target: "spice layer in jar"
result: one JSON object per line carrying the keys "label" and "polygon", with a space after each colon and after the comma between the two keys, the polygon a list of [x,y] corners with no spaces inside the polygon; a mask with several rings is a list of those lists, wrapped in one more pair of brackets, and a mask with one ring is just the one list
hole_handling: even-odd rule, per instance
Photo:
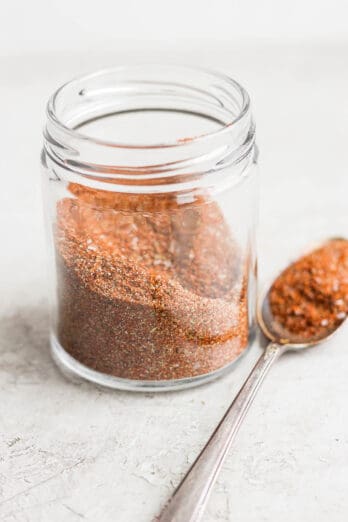
{"label": "spice layer in jar", "polygon": [[[139,163],[136,153],[144,154],[143,147],[113,146],[99,151],[105,144],[97,140],[88,152],[88,164],[82,161],[90,138],[73,129],[65,136],[62,128],[47,127],[49,153],[57,142],[77,138],[73,145],[81,157],[78,162],[67,146],[59,148],[59,154],[67,155],[62,162],[52,160],[54,153],[44,155],[45,172],[49,174],[48,192],[55,260],[52,347],[54,356],[60,365],[88,379],[117,388],[140,389],[175,387],[197,384],[221,374],[234,363],[249,345],[254,317],[255,277],[254,223],[255,211],[255,156],[253,127],[247,96],[240,86],[232,81],[235,96],[239,95],[240,107],[226,110],[224,122],[218,104],[205,109],[219,113],[217,129],[188,139],[182,133],[168,146],[145,146],[148,165],[133,166]],[[82,79],[72,90],[88,97],[88,80]],[[208,92],[216,78],[205,72]],[[226,124],[232,118],[237,118],[236,127],[230,130]],[[120,168],[119,148],[127,166]],[[102,154],[102,166],[92,162],[96,150],[99,163]],[[171,112],[162,111],[167,126]],[[113,80],[124,73],[109,71]],[[99,118],[99,128],[104,134],[103,118]],[[197,89],[188,82],[186,89],[192,88],[195,96]],[[178,168],[184,162],[186,171]],[[177,101],[182,104],[182,92]],[[129,85],[135,80],[132,73]],[[138,81],[134,89],[140,89]]]}

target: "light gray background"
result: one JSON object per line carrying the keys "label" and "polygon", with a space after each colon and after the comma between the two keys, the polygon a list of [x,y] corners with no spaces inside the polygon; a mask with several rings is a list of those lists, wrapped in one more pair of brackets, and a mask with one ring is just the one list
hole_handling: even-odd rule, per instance
{"label": "light gray background", "polygon": [[[260,149],[261,207],[259,243],[261,284],[311,242],[329,235],[347,234],[348,222],[347,140],[348,132],[348,46],[345,42],[344,2],[309,2],[305,11],[300,2],[265,3],[239,2],[217,2],[208,9],[193,1],[186,13],[181,4],[155,3],[113,3],[112,17],[107,15],[104,0],[92,9],[86,2],[64,2],[7,4],[1,17],[0,102],[0,164],[2,180],[0,199],[1,250],[0,263],[0,402],[0,519],[5,522],[53,522],[87,520],[95,522],[150,522],[201,448],[261,351],[258,341],[233,374],[207,386],[179,393],[138,395],[106,391],[84,383],[69,383],[54,367],[48,353],[44,234],[42,222],[39,159],[45,101],[55,87],[73,75],[104,66],[146,61],[181,62],[214,67],[233,75],[245,85],[252,96]],[[241,431],[212,496],[205,522],[222,521],[244,522],[347,521],[348,431],[347,405],[348,331],[345,327],[330,343],[302,354],[284,356],[270,374]]]}
{"label": "light gray background", "polygon": [[6,1],[2,2],[0,24],[0,54],[31,52],[42,52],[82,50],[109,47],[113,49],[120,47],[122,41],[140,43],[140,48],[150,42],[158,42],[162,47],[170,44],[177,46],[178,42],[192,43],[203,40],[209,43],[219,41],[223,42],[278,39],[299,40],[346,40],[348,8],[347,0],[215,0],[177,0],[173,1],[153,0],[100,0],[96,3],[84,0],[33,0],[27,3],[19,0]]}

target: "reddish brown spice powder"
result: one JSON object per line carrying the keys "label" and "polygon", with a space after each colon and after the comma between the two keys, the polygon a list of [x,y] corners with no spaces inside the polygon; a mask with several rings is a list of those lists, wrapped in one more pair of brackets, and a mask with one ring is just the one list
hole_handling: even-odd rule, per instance
{"label": "reddish brown spice powder", "polygon": [[295,262],[280,275],[270,289],[269,298],[270,307],[275,327],[281,328],[284,334],[289,333],[293,336],[303,339],[319,338],[327,332],[332,331],[344,320],[348,313],[348,240],[338,239],[331,241]]}
{"label": "reddish brown spice powder", "polygon": [[136,195],[90,189],[71,183],[69,189],[75,197],[67,197],[57,203],[56,249],[58,272],[58,338],[64,349],[80,362],[93,369],[118,377],[141,380],[165,380],[197,376],[217,370],[236,359],[248,342],[247,277],[247,260],[243,258],[217,204],[202,197],[190,203],[179,205],[174,194]]}

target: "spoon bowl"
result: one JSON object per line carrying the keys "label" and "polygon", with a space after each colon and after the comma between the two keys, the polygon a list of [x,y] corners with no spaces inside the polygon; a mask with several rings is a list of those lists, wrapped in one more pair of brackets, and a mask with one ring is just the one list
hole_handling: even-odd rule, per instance
{"label": "spoon bowl", "polygon": [[320,334],[317,336],[313,336],[310,340],[302,338],[284,329],[280,325],[275,322],[269,304],[269,290],[268,290],[260,305],[257,309],[257,322],[264,336],[272,342],[280,345],[289,350],[300,350],[315,346],[327,340],[334,335],[337,330],[343,323],[346,319],[342,319],[334,328],[326,330],[324,334]]}
{"label": "spoon bowl", "polygon": [[[337,322],[334,327],[323,330],[309,339],[293,333],[284,328],[274,320],[269,301],[270,292],[271,286],[258,301],[257,312],[257,318],[258,324],[263,334],[272,342],[281,345],[288,350],[298,350],[314,346],[323,342],[332,337],[337,330],[344,322],[346,317]],[[313,251],[329,245],[331,243],[337,241],[347,241],[346,238],[340,237],[332,237],[321,243],[313,245],[311,249],[304,253],[304,255],[309,254]]]}

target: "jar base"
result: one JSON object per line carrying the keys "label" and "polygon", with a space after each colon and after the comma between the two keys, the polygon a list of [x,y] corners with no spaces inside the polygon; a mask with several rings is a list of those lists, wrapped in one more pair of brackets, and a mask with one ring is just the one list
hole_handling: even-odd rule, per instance
{"label": "jar base", "polygon": [[202,385],[221,377],[230,372],[250,349],[254,336],[251,336],[247,347],[243,351],[234,361],[219,369],[209,373],[193,377],[178,379],[153,381],[155,380],[137,380],[127,379],[105,374],[91,369],[79,362],[64,350],[54,334],[51,334],[50,339],[51,352],[54,361],[63,374],[69,378],[81,378],[92,383],[113,389],[126,391],[145,392],[160,392],[181,390]]}

